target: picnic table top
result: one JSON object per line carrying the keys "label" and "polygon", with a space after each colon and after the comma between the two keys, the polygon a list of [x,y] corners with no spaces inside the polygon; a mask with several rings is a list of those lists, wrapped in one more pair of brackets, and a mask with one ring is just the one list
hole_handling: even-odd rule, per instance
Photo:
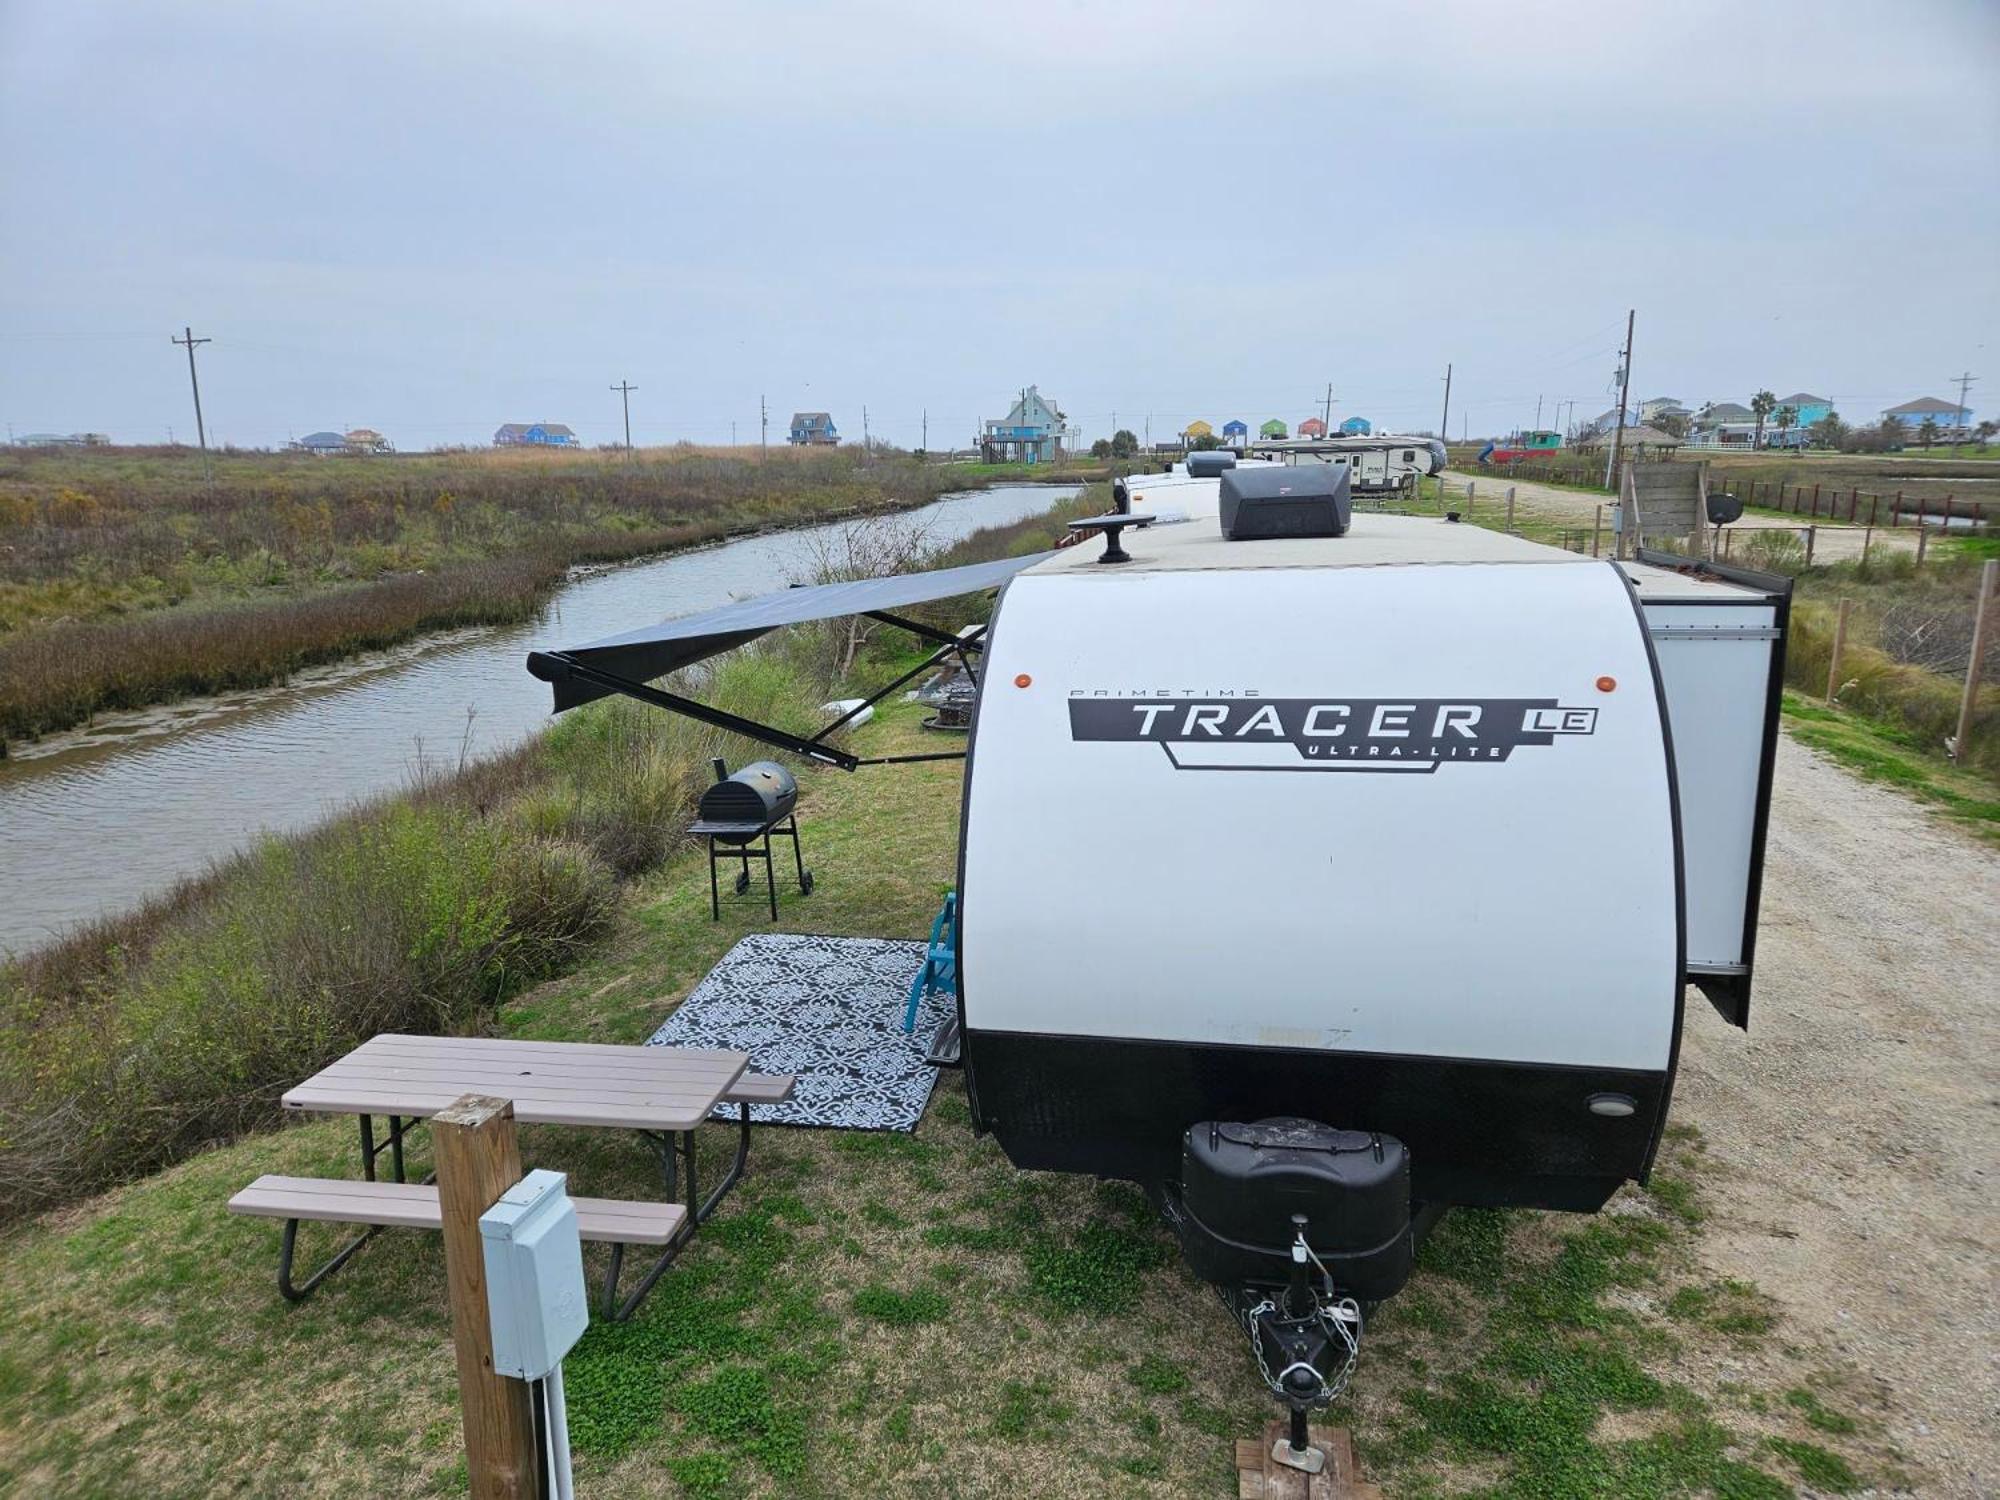
{"label": "picnic table top", "polygon": [[458,1038],[385,1033],[373,1038],[283,1095],[284,1108],[304,1112],[431,1116],[469,1092],[513,1099],[516,1118],[522,1122],[672,1131],[694,1130],[746,1069],[750,1057],[741,1051],[480,1038]]}

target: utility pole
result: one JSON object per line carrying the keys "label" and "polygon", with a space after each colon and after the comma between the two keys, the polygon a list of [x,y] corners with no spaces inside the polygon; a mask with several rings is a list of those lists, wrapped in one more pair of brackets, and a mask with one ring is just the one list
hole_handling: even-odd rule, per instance
{"label": "utility pole", "polygon": [[737,423],[733,418],[731,421],[731,445],[732,451],[737,445]]}
{"label": "utility pole", "polygon": [[1326,390],[1323,414],[1323,426],[1329,431],[1324,435],[1330,435],[1331,423],[1331,404],[1333,397],[1332,385],[1329,381]]}
{"label": "utility pole", "polygon": [[869,417],[867,405],[864,403],[864,457],[872,452],[872,446],[869,434]]}
{"label": "utility pole", "polygon": [[[1626,409],[1628,404],[1635,310],[1628,310],[1628,327],[1619,371],[1620,387],[1616,429],[1613,444],[1607,459],[1605,487],[1611,489],[1616,474],[1622,448],[1622,438],[1626,423]],[[1621,543],[1630,535],[1635,518],[1622,514]]]}
{"label": "utility pole", "polygon": [[768,410],[765,397],[760,393],[760,461],[768,456]]}
{"label": "utility pole", "polygon": [[922,419],[922,432],[921,445],[924,452],[928,455],[928,415],[926,406],[923,410]]}
{"label": "utility pole", "polygon": [[636,387],[621,379],[619,384],[608,388],[620,394],[623,403],[624,421],[625,447],[629,457],[632,450],[629,413],[629,395]]}
{"label": "utility pole", "polygon": [[173,344],[186,346],[187,352],[194,408],[197,419],[198,439],[203,458],[205,478],[212,488],[212,472],[210,468],[205,439],[205,428],[201,407],[196,369],[195,350],[197,346],[214,341],[209,337],[196,338],[192,333],[191,326],[184,325],[184,337],[169,339]]}
{"label": "utility pole", "polygon": [[1448,442],[1448,421],[1453,369],[1452,364],[1448,362],[1446,374],[1444,378],[1444,402],[1439,431],[1439,440]]}
{"label": "utility pole", "polygon": [[1544,398],[1542,395],[1538,395],[1537,406],[1537,413],[1535,423],[1535,431],[1541,431],[1540,424]]}
{"label": "utility pole", "polygon": [[1956,378],[1960,391],[1957,415],[1961,442],[1966,440],[1969,414],[1966,400],[1969,386],[1980,378],[1967,372]]}

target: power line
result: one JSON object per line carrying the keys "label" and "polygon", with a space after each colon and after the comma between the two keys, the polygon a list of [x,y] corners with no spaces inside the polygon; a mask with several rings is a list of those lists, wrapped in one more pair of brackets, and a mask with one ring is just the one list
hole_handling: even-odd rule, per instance
{"label": "power line", "polygon": [[195,357],[195,347],[214,341],[208,337],[196,338],[192,333],[191,326],[184,325],[184,338],[170,338],[171,343],[186,346],[195,414],[197,418],[198,440],[203,459],[205,480],[212,489],[212,475],[205,440],[205,427],[200,400]]}
{"label": "power line", "polygon": [[[1610,488],[1622,447],[1622,439],[1626,423],[1626,413],[1629,397],[1633,333],[1635,310],[1628,310],[1627,331],[1619,373],[1620,381],[1619,407],[1613,446],[1607,458],[1606,489]],[[1635,533],[1636,517],[1621,517],[1625,524],[1621,532],[1621,541]]]}
{"label": "power line", "polygon": [[1959,386],[1958,419],[1957,425],[1962,438],[1969,423],[1969,412],[1966,399],[1970,385],[1977,382],[1979,378],[1967,372],[1956,378],[1956,382]]}
{"label": "power line", "polygon": [[629,394],[638,388],[621,379],[620,384],[609,387],[610,390],[620,394],[623,406],[625,446],[629,456],[632,450],[629,409]]}

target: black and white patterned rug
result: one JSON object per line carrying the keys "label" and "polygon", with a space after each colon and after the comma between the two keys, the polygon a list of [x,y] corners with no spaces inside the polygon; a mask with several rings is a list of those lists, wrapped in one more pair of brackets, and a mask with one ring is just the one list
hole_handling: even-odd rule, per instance
{"label": "black and white patterned rug", "polygon": [[[909,987],[924,959],[923,942],[785,934],[753,934],[737,942],[647,1043],[747,1051],[753,1072],[796,1075],[794,1098],[780,1105],[752,1105],[754,1122],[807,1126],[910,1131],[917,1126],[935,1082],[936,1070],[924,1062],[926,1042],[956,1007],[951,996],[932,993],[920,1007],[912,1033],[901,1030]],[[724,1105],[715,1112],[717,1118],[737,1118],[737,1105]]]}

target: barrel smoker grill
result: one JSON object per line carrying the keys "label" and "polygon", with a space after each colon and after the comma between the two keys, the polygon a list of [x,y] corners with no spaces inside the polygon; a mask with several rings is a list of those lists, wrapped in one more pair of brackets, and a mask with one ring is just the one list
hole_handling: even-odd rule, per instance
{"label": "barrel smoker grill", "polygon": [[1203,1121],[1183,1135],[1179,1185],[1165,1189],[1163,1206],[1191,1270],[1213,1284],[1248,1336],[1266,1384],[1291,1412],[1291,1452],[1279,1461],[1301,1465],[1319,1461],[1307,1438],[1310,1411],[1336,1399],[1351,1376],[1366,1313],[1402,1288],[1412,1268],[1415,1244],[1409,1154],[1401,1141],[1382,1133],[1345,1130],[1298,1117],[1276,1117],[1251,1123]]}
{"label": "barrel smoker grill", "polygon": [[776,762],[758,761],[727,775],[725,762],[718,758],[712,763],[717,779],[700,798],[697,818],[688,832],[707,838],[713,920],[719,920],[719,863],[735,859],[742,864],[732,887],[739,896],[749,888],[751,861],[761,856],[764,863],[771,920],[777,920],[772,837],[789,837],[793,843],[798,881],[803,895],[813,891],[813,875],[804,865],[796,820],[797,782],[791,772]]}

